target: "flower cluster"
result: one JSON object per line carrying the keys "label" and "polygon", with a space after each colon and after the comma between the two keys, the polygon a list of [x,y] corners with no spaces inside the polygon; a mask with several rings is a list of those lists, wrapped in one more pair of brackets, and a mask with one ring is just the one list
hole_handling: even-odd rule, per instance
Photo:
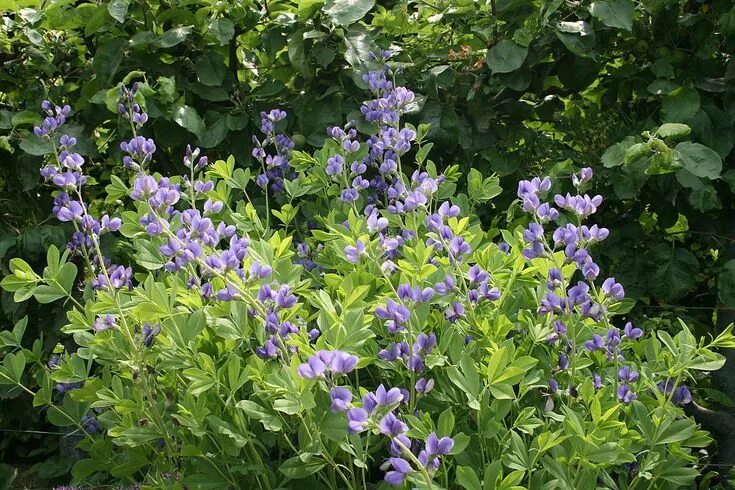
{"label": "flower cluster", "polygon": [[[578,327],[585,318],[591,320],[594,324],[603,323],[608,326],[604,336],[594,332],[591,338],[582,344],[587,352],[604,351],[606,360],[615,364],[614,382],[616,387],[616,395],[621,402],[629,403],[638,397],[631,387],[638,378],[638,373],[629,366],[618,367],[625,359],[622,347],[624,341],[635,341],[643,335],[643,331],[628,321],[623,330],[607,325],[607,307],[626,298],[623,286],[612,277],[606,278],[597,290],[595,282],[600,273],[600,268],[594,261],[589,251],[590,246],[607,238],[609,231],[597,225],[586,226],[583,221],[596,212],[602,201],[602,196],[555,194],[553,203],[542,200],[552,187],[550,178],[537,178],[519,182],[517,194],[523,210],[531,215],[532,220],[522,234],[526,246],[521,254],[529,261],[541,257],[548,259],[555,265],[549,269],[546,279],[546,291],[540,299],[538,311],[540,315],[554,315],[552,331],[548,336],[549,343],[554,345],[561,340],[562,351],[558,357],[558,369],[563,372],[569,371],[569,394],[576,395],[577,380],[570,357],[578,356],[577,336]],[[577,190],[592,179],[593,171],[585,167],[579,174],[573,174],[572,181]],[[560,223],[552,232],[552,241],[547,240],[545,225],[554,222]],[[567,266],[572,264],[581,278],[574,283],[574,273],[563,273]],[[597,373],[593,373],[593,385],[599,389],[604,379]],[[550,392],[558,391],[558,381],[552,377],[549,382]],[[574,326],[574,336],[570,335],[568,325],[570,321]]]}
{"label": "flower cluster", "polygon": [[[261,164],[262,173],[257,176],[256,183],[264,189],[270,184],[271,191],[280,192],[284,187],[284,179],[293,177],[289,162],[291,152],[295,146],[294,142],[284,134],[275,132],[277,123],[285,119],[287,115],[285,111],[274,109],[268,112],[261,112],[261,131],[264,136],[262,140],[253,135],[252,140],[254,147],[251,155]],[[273,154],[267,151],[269,147],[273,148]]]}

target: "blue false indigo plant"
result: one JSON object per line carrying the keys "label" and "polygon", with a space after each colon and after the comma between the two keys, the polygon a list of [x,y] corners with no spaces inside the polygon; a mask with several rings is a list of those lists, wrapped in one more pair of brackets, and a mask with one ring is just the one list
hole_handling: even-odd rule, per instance
{"label": "blue false indigo plant", "polygon": [[[633,324],[624,317],[632,306],[621,285],[594,261],[594,245],[608,237],[608,229],[591,222],[604,197],[592,193],[593,171],[583,168],[569,183],[537,177],[519,182],[518,205],[526,213],[515,230],[486,229],[472,211],[500,192],[496,178],[470,172],[464,195],[456,165],[439,172],[429,157],[428,126],[415,127],[402,121],[416,103],[413,92],[397,85],[385,52],[374,56],[381,68],[364,75],[373,97],[361,106],[365,124],[328,128],[324,146],[312,153],[298,151],[282,129],[288,114],[278,109],[262,113],[261,136],[253,138],[252,156],[259,166],[257,175],[236,166],[233,158],[211,162],[196,148],[186,147],[180,176],[162,176],[153,171],[157,144],[145,135],[147,118],[141,83],[120,89],[119,113],[130,131],[104,203],[88,200],[94,166],[75,150],[77,141],[63,131],[72,109],[43,102],[44,121],[35,132],[54,146],[40,175],[57,190],[52,213],[72,231],[66,250],[48,249],[48,266],[39,275],[20,259],[10,261],[11,274],[1,284],[18,301],[67,302],[69,346],[46,354],[38,341],[31,350],[21,347],[23,321],[4,340],[0,382],[27,392],[55,425],[73,427],[83,438],[79,446],[85,456],[73,466],[71,483],[83,487],[143,485],[152,488],[372,488],[386,485],[419,488],[674,488],[691,484],[707,463],[710,438],[681,408],[696,399],[695,380],[725,362],[713,349],[735,346],[730,329],[712,341],[696,340],[684,323],[674,334]],[[120,245],[113,261],[105,235],[112,235]]]}

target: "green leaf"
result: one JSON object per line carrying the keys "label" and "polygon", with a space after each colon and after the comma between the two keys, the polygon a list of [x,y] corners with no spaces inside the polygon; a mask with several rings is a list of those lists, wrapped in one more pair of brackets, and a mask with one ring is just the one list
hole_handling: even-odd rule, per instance
{"label": "green leaf", "polygon": [[495,73],[509,73],[518,69],[522,66],[528,54],[528,48],[521,46],[510,40],[504,39],[499,42],[488,52],[486,61],[489,68]]}
{"label": "green leaf", "polygon": [[195,64],[196,75],[200,83],[207,86],[220,86],[222,83],[227,73],[227,70],[224,63],[224,58],[219,54],[212,52],[207,52],[197,57]]}
{"label": "green leaf", "polygon": [[699,177],[711,179],[719,179],[723,167],[721,158],[715,151],[699,143],[687,142],[682,142],[675,147],[676,151],[675,156],[682,164],[685,169],[691,173]]}
{"label": "green leaf", "polygon": [[456,470],[456,482],[464,488],[468,490],[482,490],[482,486],[480,480],[476,473],[471,467],[465,466],[458,466]]}
{"label": "green leaf", "polygon": [[718,300],[726,305],[735,307],[735,259],[732,259],[724,264],[717,278]]}
{"label": "green leaf", "polygon": [[275,431],[280,431],[282,427],[282,423],[280,419],[268,411],[260,405],[250,400],[242,400],[235,405],[239,408],[250,418],[260,421],[266,430]]}
{"label": "green leaf", "polygon": [[679,123],[666,123],[661,125],[657,131],[656,130],[657,134],[663,138],[679,139],[686,136],[690,134],[691,129],[688,125]]}
{"label": "green leaf", "polygon": [[346,48],[345,53],[345,60],[354,68],[361,71],[370,61],[370,53],[373,49],[372,41],[365,28],[361,25],[352,25],[345,33],[344,40]]}
{"label": "green leaf", "polygon": [[279,467],[279,471],[285,475],[288,479],[302,479],[317,472],[327,464],[322,461],[312,457],[308,457],[307,461],[303,461],[301,456],[296,456],[287,460]]}
{"label": "green leaf", "polygon": [[374,6],[376,0],[327,0],[323,10],[336,24],[345,27],[363,18]]}
{"label": "green leaf", "polygon": [[662,108],[662,119],[666,122],[685,122],[694,116],[700,110],[700,97],[697,89],[686,87],[681,87],[664,96]]}
{"label": "green leaf", "polygon": [[635,7],[632,0],[604,0],[593,2],[590,7],[590,13],[608,27],[613,27],[632,31],[633,19]]}
{"label": "green leaf", "polygon": [[169,48],[177,45],[184,41],[193,30],[193,26],[187,26],[185,27],[177,27],[164,32],[153,44],[153,46],[163,48]]}
{"label": "green leaf", "polygon": [[121,37],[114,37],[100,44],[96,52],[92,63],[96,77],[98,77],[103,85],[108,85],[112,80],[118,69],[123,58],[123,48],[129,42]]}
{"label": "green leaf", "polygon": [[204,122],[197,112],[194,108],[183,104],[177,104],[172,110],[172,115],[171,113],[172,120],[198,137],[201,138],[204,132],[205,126]]}
{"label": "green leaf", "polygon": [[624,162],[626,151],[635,144],[636,138],[629,136],[623,140],[607,148],[601,158],[604,168],[611,168],[622,165]]}
{"label": "green leaf", "polygon": [[235,33],[234,23],[229,19],[224,18],[220,19],[213,19],[209,21],[208,28],[209,32],[217,38],[220,46],[226,45],[233,37]]}
{"label": "green leaf", "polygon": [[697,283],[696,275],[699,271],[699,263],[696,257],[687,249],[680,247],[673,248],[667,245],[662,245],[652,249],[652,256],[654,261],[653,272],[649,278],[649,286],[654,296],[668,301],[674,301],[680,298],[690,291]]}
{"label": "green leaf", "polygon": [[126,17],[128,12],[129,0],[112,0],[107,6],[109,14],[116,20],[121,23],[124,23]]}
{"label": "green leaf", "polygon": [[450,436],[453,432],[454,427],[455,423],[455,418],[451,408],[448,408],[442,412],[439,417],[438,422],[437,430],[440,437],[446,436]]}
{"label": "green leaf", "polygon": [[137,250],[136,257],[136,263],[148,270],[157,270],[165,266],[165,261],[158,247],[149,241],[141,240],[135,241],[135,249]]}

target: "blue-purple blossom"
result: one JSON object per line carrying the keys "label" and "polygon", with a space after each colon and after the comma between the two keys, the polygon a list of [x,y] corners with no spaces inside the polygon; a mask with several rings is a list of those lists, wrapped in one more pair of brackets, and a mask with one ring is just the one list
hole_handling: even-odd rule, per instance
{"label": "blue-purple blossom", "polygon": [[335,387],[330,390],[331,404],[331,411],[336,413],[337,412],[342,412],[347,410],[350,408],[352,399],[353,398],[352,393],[348,388],[342,387]]}
{"label": "blue-purple blossom", "polygon": [[150,347],[152,346],[156,336],[160,333],[161,329],[160,325],[151,326],[151,323],[146,323],[143,327],[142,331],[143,339],[143,345],[146,347]]}
{"label": "blue-purple blossom", "polygon": [[616,282],[614,276],[609,278],[605,279],[601,287],[602,292],[607,296],[618,301],[625,299],[625,294],[623,286],[621,284]]}
{"label": "blue-purple blossom", "polygon": [[98,316],[93,324],[93,330],[98,333],[117,327],[116,318],[113,314],[107,314],[103,316]]}
{"label": "blue-purple blossom", "polygon": [[643,329],[634,326],[632,322],[627,322],[624,328],[623,332],[626,339],[636,340],[643,336]]}
{"label": "blue-purple blossom", "polygon": [[347,374],[353,371],[358,361],[358,357],[341,351],[329,351],[323,350],[317,352],[308,359],[306,363],[300,365],[297,371],[300,376],[305,379],[314,379],[322,377],[329,373],[335,376]]}
{"label": "blue-purple blossom", "polygon": [[366,249],[365,244],[360,240],[356,240],[355,246],[347,245],[344,249],[346,257],[348,261],[354,263],[358,263],[363,255],[366,255]]}
{"label": "blue-purple blossom", "polygon": [[396,486],[402,485],[407,475],[413,471],[413,469],[409,463],[403,458],[392,457],[388,459],[389,467],[394,468],[391,470],[386,472],[384,479],[389,485]]}
{"label": "blue-purple blossom", "polygon": [[638,398],[636,393],[631,390],[627,384],[621,384],[618,388],[617,393],[618,399],[624,403],[629,403]]}

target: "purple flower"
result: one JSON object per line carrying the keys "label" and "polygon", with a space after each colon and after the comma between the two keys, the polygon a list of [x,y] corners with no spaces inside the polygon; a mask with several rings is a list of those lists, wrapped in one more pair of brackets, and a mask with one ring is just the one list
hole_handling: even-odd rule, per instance
{"label": "purple flower", "polygon": [[57,210],[56,214],[57,220],[64,222],[79,221],[84,213],[83,207],[81,203],[77,201],[70,201],[66,207],[61,207]]}
{"label": "purple flower", "polygon": [[353,397],[351,392],[348,388],[342,387],[335,387],[330,390],[330,395],[332,403],[331,406],[331,411],[336,413],[345,411],[349,409]]}
{"label": "purple flower", "polygon": [[626,382],[626,383],[633,382],[637,381],[638,377],[638,372],[634,371],[631,367],[626,365],[621,367],[618,372],[618,376],[620,380]]}
{"label": "purple flower", "polygon": [[93,325],[93,330],[98,333],[105,331],[109,329],[117,327],[116,318],[114,315],[108,314],[104,316],[98,316]]}
{"label": "purple flower", "polygon": [[426,451],[431,455],[446,455],[450,453],[454,445],[453,439],[449,437],[445,437],[439,438],[435,432],[432,432],[428,437],[426,443]]}
{"label": "purple flower", "polygon": [[601,289],[605,295],[619,301],[624,299],[625,295],[623,286],[619,283],[616,282],[614,277],[610,277],[605,280],[602,284]]}
{"label": "purple flower", "polygon": [[87,433],[92,434],[99,432],[102,429],[96,417],[90,414],[87,414],[83,416],[81,423]]}
{"label": "purple flower", "polygon": [[355,246],[347,245],[344,249],[348,262],[357,263],[360,261],[361,256],[366,254],[365,248],[365,244],[361,240],[357,240]]}
{"label": "purple flower", "polygon": [[560,354],[558,363],[560,370],[564,370],[568,369],[569,366],[569,362],[567,356],[563,354]]}
{"label": "purple flower", "polygon": [[344,165],[344,158],[338,154],[331,157],[327,160],[327,165],[325,170],[328,176],[334,176],[342,174]]}
{"label": "purple flower", "polygon": [[368,413],[365,409],[357,407],[356,408],[352,408],[347,411],[348,427],[348,431],[352,434],[360,433],[367,429]]}
{"label": "purple flower", "polygon": [[377,405],[384,406],[389,406],[397,404],[402,401],[403,401],[404,397],[400,389],[396,387],[386,390],[382,383],[376,390],[374,395],[374,399]]}
{"label": "purple flower", "polygon": [[572,182],[575,187],[579,187],[583,183],[588,181],[592,179],[593,175],[593,171],[591,167],[586,167],[581,169],[579,175],[575,174],[572,174]]}
{"label": "purple flower", "polygon": [[633,392],[627,384],[621,384],[618,388],[617,393],[618,399],[623,402],[627,404],[638,398],[636,393]]}
{"label": "purple flower", "polygon": [[462,256],[471,252],[473,248],[462,237],[458,236],[451,239],[449,250],[450,254],[450,258],[454,260],[460,260]]}
{"label": "purple flower", "polygon": [[627,322],[624,328],[624,337],[628,339],[635,340],[639,339],[643,334],[643,329],[634,326],[631,322]]}
{"label": "purple flower", "polygon": [[593,375],[593,386],[596,390],[601,388],[602,386],[602,380],[599,374],[595,373]]}
{"label": "purple flower", "polygon": [[359,194],[357,190],[352,188],[344,189],[341,194],[340,198],[342,202],[347,203],[355,202],[359,198]]}
{"label": "purple flower", "polygon": [[415,388],[416,392],[425,395],[429,393],[433,388],[435,383],[433,379],[427,379],[423,377],[416,381]]}
{"label": "purple flower", "polygon": [[660,391],[666,395],[669,395],[673,393],[671,400],[675,405],[682,406],[692,402],[692,396],[690,391],[686,385],[676,386],[673,379],[669,379],[665,383],[660,381],[657,385]]}
{"label": "purple flower", "polygon": [[455,302],[448,306],[445,310],[445,317],[452,323],[453,323],[464,315],[465,311],[465,308],[463,304],[459,302]]}
{"label": "purple flower", "polygon": [[597,334],[593,334],[592,339],[584,343],[585,349],[592,352],[601,349],[605,347],[605,341],[601,336]]}
{"label": "purple flower", "polygon": [[393,412],[389,412],[379,421],[379,428],[380,432],[387,436],[393,437],[402,434],[408,430],[408,426],[404,422],[397,418]]}
{"label": "purple flower", "polygon": [[389,485],[396,486],[402,485],[407,475],[413,471],[411,466],[404,458],[391,457],[388,461],[393,470],[386,472],[384,479]]}
{"label": "purple flower", "polygon": [[559,385],[558,387],[558,383],[554,378],[550,378],[548,383],[551,393],[555,393],[558,391]]}
{"label": "purple flower", "polygon": [[280,308],[290,308],[295,305],[298,301],[296,297],[291,291],[290,287],[287,285],[282,285],[278,290],[273,297],[274,303]]}
{"label": "purple flower", "polygon": [[340,375],[347,374],[354,370],[358,361],[358,357],[341,351],[330,351],[322,350],[317,352],[307,360],[307,362],[299,366],[297,371],[300,376],[305,379],[315,379],[324,376],[328,371],[335,375]]}
{"label": "purple flower", "polygon": [[312,380],[322,376],[327,371],[327,365],[319,356],[315,355],[308,359],[307,363],[301,364],[297,370],[298,373],[302,378]]}
{"label": "purple flower", "polygon": [[154,341],[156,336],[160,333],[161,329],[160,325],[156,325],[155,327],[151,327],[150,323],[146,323],[143,327],[142,331],[143,337],[143,345],[147,347],[151,347]]}

